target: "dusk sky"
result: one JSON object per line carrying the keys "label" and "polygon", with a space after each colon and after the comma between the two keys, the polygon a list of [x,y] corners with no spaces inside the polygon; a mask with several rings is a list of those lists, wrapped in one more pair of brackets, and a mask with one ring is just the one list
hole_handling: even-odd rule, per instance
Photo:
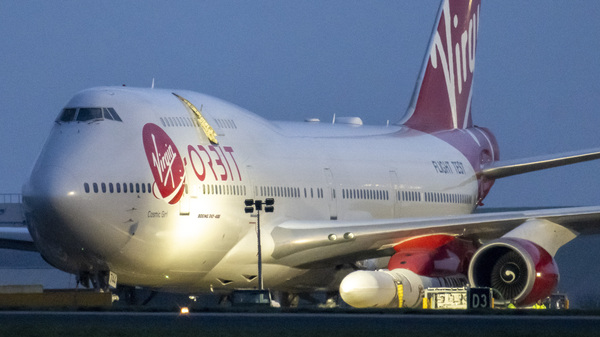
{"label": "dusk sky", "polygon": [[[121,85],[149,87],[154,77],[156,87],[194,90],[227,100],[269,119],[301,121],[310,116],[330,122],[333,116],[360,116],[366,124],[384,125],[401,118],[409,102],[437,12],[439,0],[387,1],[261,1],[0,1],[0,27],[1,37],[0,71],[0,193],[19,193],[59,111],[76,92],[94,86]],[[554,1],[482,0],[472,111],[475,124],[491,128],[499,141],[502,159],[511,159],[590,148],[600,148],[598,129],[600,125],[600,2],[596,0]],[[600,205],[600,161],[499,179],[485,202],[490,207],[517,206]]]}

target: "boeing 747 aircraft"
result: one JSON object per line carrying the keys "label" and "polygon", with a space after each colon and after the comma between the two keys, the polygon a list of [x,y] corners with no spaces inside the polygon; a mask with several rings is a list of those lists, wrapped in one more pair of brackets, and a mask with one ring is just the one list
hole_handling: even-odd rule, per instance
{"label": "boeing 747 aircraft", "polygon": [[262,267],[265,287],[293,294],[321,290],[340,293],[344,301],[355,307],[413,307],[421,304],[423,289],[430,286],[483,286],[497,288],[504,302],[513,299],[524,306],[549,295],[559,283],[559,270],[553,258],[560,247],[579,235],[599,233],[600,207],[570,208],[501,213],[472,214],[489,192],[497,178],[599,158],[599,150],[503,162],[493,132],[474,125],[471,107],[481,0],[445,0],[441,4],[428,49],[408,111],[397,123],[385,126],[365,126],[358,117],[337,117],[334,123],[268,121],[233,104],[192,91],[120,87],[99,87],[78,92],[59,114],[22,193],[27,226],[36,249],[51,264],[103,289],[109,275],[117,275],[119,283],[192,294],[211,291],[226,293],[234,289],[258,287],[256,218],[245,212],[245,200],[274,199],[275,212],[261,214]]}

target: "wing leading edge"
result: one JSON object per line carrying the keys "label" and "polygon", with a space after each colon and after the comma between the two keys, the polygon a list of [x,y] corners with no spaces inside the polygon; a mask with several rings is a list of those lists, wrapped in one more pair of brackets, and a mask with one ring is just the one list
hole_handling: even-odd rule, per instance
{"label": "wing leading edge", "polygon": [[[297,267],[307,267],[335,261],[342,263],[352,263],[358,260],[392,255],[394,246],[406,240],[417,237],[439,234],[456,236],[482,243],[501,237],[529,221],[535,220],[548,222],[571,233],[572,237],[549,249],[556,251],[559,247],[578,235],[600,234],[600,206],[591,206],[507,212],[485,213],[446,217],[390,219],[363,221],[337,221],[335,225],[311,221],[289,221],[276,226],[271,233],[275,246],[272,256],[280,263]],[[520,235],[531,235],[530,240],[534,242],[542,233],[532,232]],[[564,232],[560,233],[553,229],[555,235],[564,237]]]}
{"label": "wing leading edge", "polygon": [[483,176],[489,179],[497,179],[519,174],[577,163],[587,161],[598,159],[600,158],[600,149],[591,149],[573,152],[528,158],[506,161],[497,161],[492,163],[480,171],[478,175]]}
{"label": "wing leading edge", "polygon": [[2,227],[0,230],[0,249],[10,249],[28,251],[37,251],[30,234],[26,227]]}

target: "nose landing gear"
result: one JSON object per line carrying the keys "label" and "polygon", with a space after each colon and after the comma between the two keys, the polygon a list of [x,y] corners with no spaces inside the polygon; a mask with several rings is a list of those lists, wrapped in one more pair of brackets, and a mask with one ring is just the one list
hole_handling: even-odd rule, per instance
{"label": "nose landing gear", "polygon": [[114,272],[106,271],[91,272],[86,271],[78,273],[80,274],[77,277],[77,289],[81,285],[86,288],[92,288],[98,292],[108,292],[110,288],[116,288],[117,282],[117,276]]}

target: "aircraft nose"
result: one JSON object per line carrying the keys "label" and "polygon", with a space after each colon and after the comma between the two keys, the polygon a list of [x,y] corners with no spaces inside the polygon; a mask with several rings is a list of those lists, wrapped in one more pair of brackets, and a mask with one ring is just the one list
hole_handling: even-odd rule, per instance
{"label": "aircraft nose", "polygon": [[102,210],[98,211],[98,200],[91,197],[84,188],[84,184],[76,172],[61,165],[48,164],[36,166],[29,179],[23,188],[23,203],[29,231],[40,253],[52,264],[60,269],[73,272],[84,269],[95,268],[106,268],[103,261],[102,257],[118,251],[127,242],[128,236],[103,222]]}
{"label": "aircraft nose", "polygon": [[55,165],[38,165],[31,174],[30,178],[23,188],[23,202],[28,228],[36,246],[43,257],[50,263],[58,268],[75,274],[80,270],[88,270],[99,265],[97,258],[98,252],[87,248],[93,247],[97,236],[92,229],[95,225],[86,212],[85,197],[82,185],[78,184],[79,180],[74,172],[63,166]]}
{"label": "aircraft nose", "polygon": [[37,167],[32,173],[29,180],[23,187],[23,202],[28,224],[29,230],[35,242],[51,242],[57,244],[65,240],[68,235],[69,231],[67,227],[77,219],[78,202],[76,197],[80,192],[76,187],[74,174],[67,169],[59,166],[52,165],[48,166]]}
{"label": "aircraft nose", "polygon": [[79,191],[74,185],[76,181],[73,174],[68,169],[58,166],[44,166],[36,169],[31,175],[29,180],[23,188],[23,197],[26,208],[42,212],[46,215],[51,215],[63,218],[70,218],[73,214],[70,210],[75,209],[76,196]]}

